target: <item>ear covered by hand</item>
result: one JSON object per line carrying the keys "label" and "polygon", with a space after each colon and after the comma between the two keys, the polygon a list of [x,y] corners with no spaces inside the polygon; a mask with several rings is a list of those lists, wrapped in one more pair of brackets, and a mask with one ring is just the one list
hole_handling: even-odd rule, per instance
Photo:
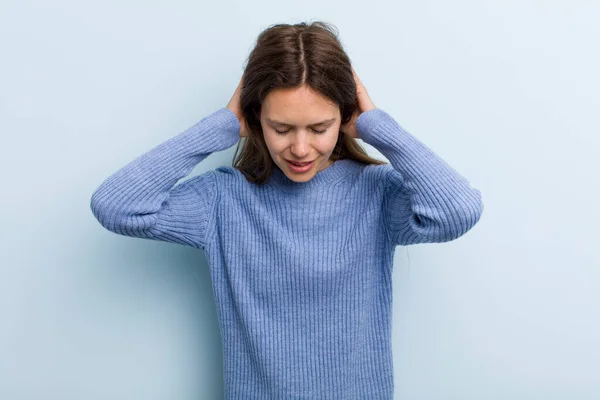
{"label": "ear covered by hand", "polygon": [[375,104],[370,97],[365,87],[360,80],[353,67],[352,69],[354,78],[356,84],[358,101],[358,108],[353,115],[351,120],[347,123],[341,126],[340,130],[347,135],[354,138],[359,138],[359,136],[356,127],[356,120],[362,113],[376,108]]}

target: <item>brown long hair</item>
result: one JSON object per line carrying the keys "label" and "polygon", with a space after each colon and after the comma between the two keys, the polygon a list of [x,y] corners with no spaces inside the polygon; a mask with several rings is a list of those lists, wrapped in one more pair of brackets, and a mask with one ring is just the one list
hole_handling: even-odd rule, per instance
{"label": "brown long hair", "polygon": [[[305,84],[318,93],[330,99],[339,106],[343,125],[349,121],[358,107],[357,91],[350,60],[343,48],[338,36],[338,30],[333,25],[320,21],[309,23],[303,22],[292,25],[288,24],[274,24],[259,34],[254,48],[248,57],[242,80],[240,103],[249,131],[248,136],[239,141],[235,152],[233,166],[244,174],[248,181],[260,184],[268,180],[275,165],[266,146],[260,121],[261,104],[270,91],[277,88],[297,88]],[[334,161],[342,159],[353,159],[364,164],[387,164],[386,162],[370,157],[356,140],[339,131],[338,139],[330,159]],[[238,154],[242,140],[244,141],[242,151]]]}

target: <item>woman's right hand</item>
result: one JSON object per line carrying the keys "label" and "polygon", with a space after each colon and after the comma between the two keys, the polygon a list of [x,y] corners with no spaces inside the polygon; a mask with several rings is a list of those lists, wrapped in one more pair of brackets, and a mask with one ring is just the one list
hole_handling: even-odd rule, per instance
{"label": "woman's right hand", "polygon": [[227,108],[234,112],[238,119],[240,123],[240,137],[247,137],[249,133],[249,129],[248,128],[242,111],[240,102],[242,85],[243,83],[243,76],[236,89],[227,106]]}

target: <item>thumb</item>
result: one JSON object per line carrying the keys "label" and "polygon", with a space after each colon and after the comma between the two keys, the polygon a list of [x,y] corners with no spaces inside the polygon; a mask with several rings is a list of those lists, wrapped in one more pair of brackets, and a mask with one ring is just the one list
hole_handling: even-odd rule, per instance
{"label": "thumb", "polygon": [[240,121],[240,137],[248,137],[249,135],[249,130],[248,126],[244,117],[242,117]]}

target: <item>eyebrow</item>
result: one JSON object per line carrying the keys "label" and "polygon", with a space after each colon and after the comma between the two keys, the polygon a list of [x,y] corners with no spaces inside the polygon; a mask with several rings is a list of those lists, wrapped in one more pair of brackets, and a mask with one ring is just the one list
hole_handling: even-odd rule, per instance
{"label": "eyebrow", "polygon": [[[271,119],[267,117],[266,120],[271,123],[273,124],[291,127],[293,127],[293,125],[282,122],[275,120]],[[313,126],[322,125],[328,123],[334,122],[336,119],[337,118],[333,118],[316,123],[315,123],[308,126]]]}

